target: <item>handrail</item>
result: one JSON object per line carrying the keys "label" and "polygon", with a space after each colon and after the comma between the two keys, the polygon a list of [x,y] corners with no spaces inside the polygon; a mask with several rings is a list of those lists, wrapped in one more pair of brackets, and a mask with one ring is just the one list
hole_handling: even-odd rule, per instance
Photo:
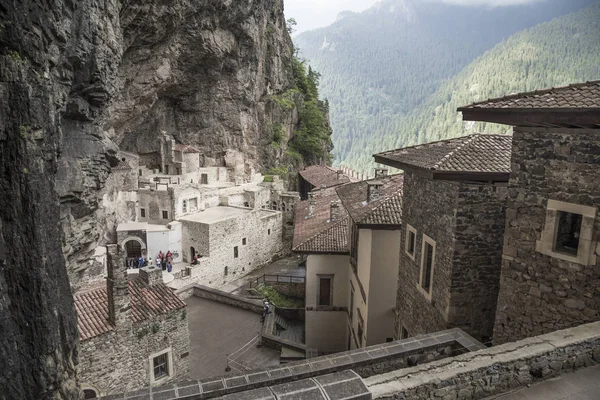
{"label": "handrail", "polygon": [[256,278],[249,282],[250,289],[261,284],[270,283],[268,282],[275,283],[299,283],[301,284],[306,282],[306,278],[301,276],[285,275],[273,274],[264,274]]}

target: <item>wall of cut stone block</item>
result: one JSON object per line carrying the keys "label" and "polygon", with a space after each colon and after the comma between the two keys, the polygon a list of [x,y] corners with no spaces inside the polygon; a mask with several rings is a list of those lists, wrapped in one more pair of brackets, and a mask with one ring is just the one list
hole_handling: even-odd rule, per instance
{"label": "wall of cut stone block", "polygon": [[580,130],[560,133],[542,132],[527,132],[516,129],[513,138],[513,162],[508,194],[505,238],[502,269],[494,335],[494,342],[500,343],[553,331],[600,319],[600,294],[597,283],[600,279],[600,249],[596,241],[592,249],[595,262],[590,266],[559,259],[536,251],[536,241],[540,240],[546,221],[546,208],[549,199],[597,208],[593,231],[593,240],[600,238],[600,137],[592,131]]}
{"label": "wall of cut stone block", "polygon": [[134,323],[131,330],[114,330],[84,341],[80,341],[78,373],[79,381],[84,384],[94,388],[102,395],[124,392],[150,386],[150,372],[151,364],[150,355],[171,348],[173,373],[168,379],[159,381],[162,384],[189,379],[189,336],[187,315],[186,308],[139,323]]}
{"label": "wall of cut stone block", "polygon": [[[447,326],[447,312],[450,306],[450,290],[452,257],[454,252],[454,240],[455,212],[457,205],[459,184],[457,183],[430,179],[405,170],[403,198],[403,223],[401,241],[398,283],[396,329],[395,336],[400,339],[402,326],[407,330],[410,336],[444,330]],[[418,289],[424,233],[436,242],[435,263],[432,280],[432,297],[431,301]],[[405,247],[408,223],[416,229],[415,255],[414,260],[405,253]]]}

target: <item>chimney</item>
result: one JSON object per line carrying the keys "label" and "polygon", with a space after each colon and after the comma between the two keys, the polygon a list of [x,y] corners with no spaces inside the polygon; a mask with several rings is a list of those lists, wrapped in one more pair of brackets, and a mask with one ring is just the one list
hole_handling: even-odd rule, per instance
{"label": "chimney", "polygon": [[130,308],[130,299],[127,273],[127,269],[122,249],[118,244],[107,245],[107,294],[109,321],[119,330],[127,330],[131,327]]}
{"label": "chimney", "polygon": [[375,178],[379,178],[384,177],[388,175],[388,169],[384,168],[376,168],[375,171]]}
{"label": "chimney", "polygon": [[375,180],[373,181],[368,181],[367,184],[368,184],[367,191],[367,202],[371,202],[376,201],[381,198],[383,194],[382,191],[383,184],[381,181]]}
{"label": "chimney", "polygon": [[154,286],[157,284],[163,283],[162,270],[154,265],[149,265],[149,266],[141,268],[139,272],[140,279],[148,286]]}
{"label": "chimney", "polygon": [[340,205],[338,201],[331,201],[330,206],[330,222],[335,222],[339,220],[340,218]]}
{"label": "chimney", "polygon": [[308,210],[308,218],[312,217],[314,212],[315,202],[314,193],[310,192],[312,193],[308,193],[308,201],[309,205]]}

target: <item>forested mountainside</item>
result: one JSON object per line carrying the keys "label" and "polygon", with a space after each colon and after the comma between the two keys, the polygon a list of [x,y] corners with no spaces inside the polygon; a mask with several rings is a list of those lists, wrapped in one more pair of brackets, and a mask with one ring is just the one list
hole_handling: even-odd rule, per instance
{"label": "forested mountainside", "polygon": [[569,1],[551,0],[545,2],[496,8],[472,7],[408,0],[384,0],[362,13],[344,13],[337,22],[326,28],[300,34],[294,39],[303,57],[307,58],[312,66],[322,74],[322,95],[329,100],[336,161],[343,161],[357,169],[365,169],[371,165],[371,152],[383,150],[397,143],[412,143],[397,138],[405,134],[402,125],[407,117],[414,114],[416,108],[422,108],[429,104],[431,97],[445,84],[482,54],[512,34],[590,4],[590,0]]}

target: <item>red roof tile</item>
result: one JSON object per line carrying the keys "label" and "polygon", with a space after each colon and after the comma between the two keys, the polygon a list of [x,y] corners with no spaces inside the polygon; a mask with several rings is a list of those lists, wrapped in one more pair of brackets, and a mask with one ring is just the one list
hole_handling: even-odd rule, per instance
{"label": "red roof tile", "polygon": [[[147,286],[139,277],[128,282],[131,304],[131,317],[134,323],[139,322],[186,307],[185,303],[170,289],[165,284],[159,284],[152,286]],[[74,295],[80,335],[80,339],[83,341],[113,330],[113,326],[108,322],[108,308],[107,287],[103,287],[78,294]]]}
{"label": "red roof tile", "polygon": [[327,166],[322,166],[317,165],[313,166],[310,166],[299,172],[303,179],[315,187],[315,189],[327,188],[351,182],[351,180],[346,174],[340,174],[334,169]]}
{"label": "red roof tile", "polygon": [[334,188],[332,187],[313,192],[315,204],[311,218],[309,215],[309,200],[302,201],[296,204],[295,213],[295,223],[292,249],[298,252],[321,253],[342,253],[347,252],[347,214],[341,203],[339,207],[340,220],[331,222],[330,218],[331,202],[340,200]]}
{"label": "red roof tile", "polygon": [[[403,174],[396,174],[365,181],[345,185],[335,188],[341,200],[343,205],[354,222],[358,224],[373,225],[401,225],[402,209]],[[369,202],[367,200],[368,187],[369,182],[380,181],[382,185],[381,188],[381,197],[377,200]]]}

